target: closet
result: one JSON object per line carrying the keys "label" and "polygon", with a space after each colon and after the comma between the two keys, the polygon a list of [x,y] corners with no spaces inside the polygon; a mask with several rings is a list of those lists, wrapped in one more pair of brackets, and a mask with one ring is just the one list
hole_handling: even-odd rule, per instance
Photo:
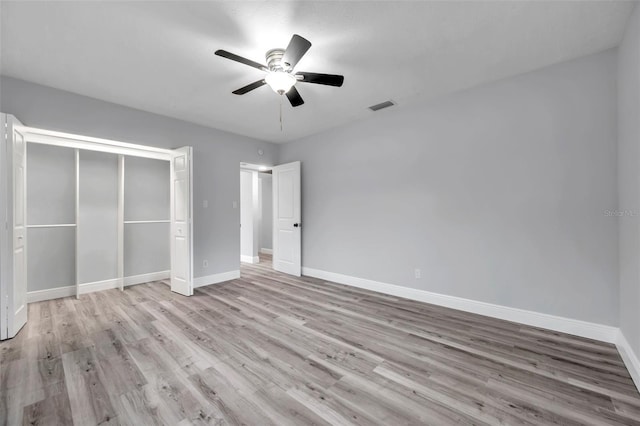
{"label": "closet", "polygon": [[164,280],[174,292],[190,297],[193,291],[192,147],[166,149],[33,128],[23,125],[13,116],[0,113],[0,125],[5,128],[0,137],[0,213],[6,226],[0,228],[0,340],[15,336],[27,321],[27,303],[74,295],[152,281]]}
{"label": "closet", "polygon": [[29,301],[42,300],[92,291],[119,287],[122,279],[124,285],[170,279],[170,165],[167,161],[40,144],[27,144],[27,237],[30,245],[27,254],[27,288]]}
{"label": "closet", "polygon": [[1,200],[7,203],[7,227],[3,232],[3,241],[0,259],[3,266],[2,309],[10,320],[7,327],[2,320],[1,338],[12,337],[26,320],[26,302],[45,300],[152,281],[163,280],[175,291],[188,296],[193,293],[192,260],[192,148],[186,147],[171,150],[50,131],[23,126],[13,116],[1,114],[6,130],[1,141],[7,155],[0,158],[7,172],[0,180],[5,191]]}

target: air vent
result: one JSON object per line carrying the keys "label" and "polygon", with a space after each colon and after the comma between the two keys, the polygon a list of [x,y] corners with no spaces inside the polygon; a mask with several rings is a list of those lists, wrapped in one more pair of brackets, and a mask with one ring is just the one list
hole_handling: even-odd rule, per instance
{"label": "air vent", "polygon": [[389,100],[369,107],[369,109],[373,111],[377,111],[395,105],[392,101]]}

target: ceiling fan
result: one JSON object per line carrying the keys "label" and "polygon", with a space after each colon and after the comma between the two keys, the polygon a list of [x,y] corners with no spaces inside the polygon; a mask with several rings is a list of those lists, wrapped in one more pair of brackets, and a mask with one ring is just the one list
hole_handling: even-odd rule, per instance
{"label": "ceiling fan", "polygon": [[234,91],[232,93],[238,95],[243,95],[266,84],[270,86],[279,95],[285,94],[293,107],[301,106],[304,102],[295,86],[296,83],[312,83],[338,87],[342,86],[344,79],[343,75],[326,74],[303,72],[293,72],[295,67],[311,46],[311,42],[294,33],[286,49],[272,49],[266,52],[266,66],[224,50],[217,50],[215,54],[222,57],[256,68],[267,73],[264,78]]}

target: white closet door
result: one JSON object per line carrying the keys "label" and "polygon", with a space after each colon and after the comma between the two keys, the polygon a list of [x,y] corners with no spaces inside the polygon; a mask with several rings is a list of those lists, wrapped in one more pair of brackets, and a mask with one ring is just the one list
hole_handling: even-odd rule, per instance
{"label": "white closet door", "polygon": [[6,134],[9,139],[7,142],[12,151],[13,167],[13,258],[13,281],[8,293],[8,317],[7,338],[14,337],[27,321],[27,273],[26,214],[26,142],[21,132],[15,128],[21,124],[13,116],[7,116],[7,130]]}
{"label": "white closet door", "polygon": [[190,297],[193,293],[192,240],[192,147],[184,147],[175,150],[171,163],[171,287],[171,291]]}
{"label": "white closet door", "polygon": [[273,168],[273,210],[274,214],[273,255],[273,266],[275,270],[297,276],[301,276],[301,212],[300,161],[277,166]]}

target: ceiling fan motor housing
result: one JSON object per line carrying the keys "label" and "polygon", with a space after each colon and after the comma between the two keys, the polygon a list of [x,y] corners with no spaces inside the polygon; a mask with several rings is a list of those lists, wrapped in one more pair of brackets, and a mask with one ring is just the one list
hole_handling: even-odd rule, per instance
{"label": "ceiling fan motor housing", "polygon": [[272,49],[268,51],[265,56],[266,57],[267,65],[270,71],[282,71],[289,72],[291,69],[290,65],[281,61],[283,57],[286,49],[277,49]]}

